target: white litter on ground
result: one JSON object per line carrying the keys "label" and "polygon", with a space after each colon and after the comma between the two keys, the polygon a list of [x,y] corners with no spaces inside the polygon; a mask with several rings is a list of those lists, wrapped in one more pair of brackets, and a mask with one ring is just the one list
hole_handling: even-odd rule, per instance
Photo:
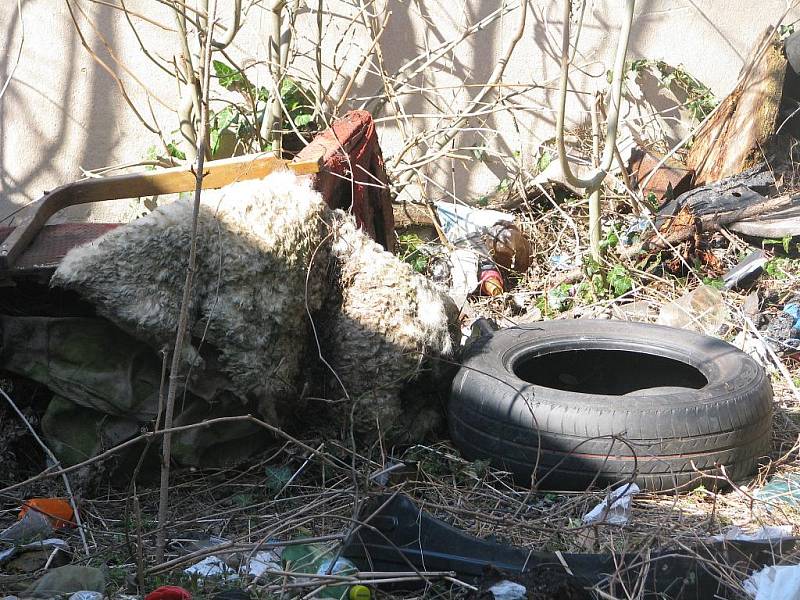
{"label": "white litter on ground", "polygon": [[448,240],[452,241],[489,228],[499,221],[514,222],[514,216],[504,212],[486,209],[477,209],[457,204],[453,202],[437,201],[435,205],[442,229]]}
{"label": "white litter on ground", "polygon": [[583,516],[582,521],[585,524],[592,524],[603,523],[619,525],[624,525],[629,521],[630,517],[631,501],[633,496],[641,491],[639,486],[634,483],[623,485],[610,493],[604,500]]}
{"label": "white litter on ground", "polygon": [[489,588],[489,593],[490,591],[496,600],[524,600],[527,596],[527,590],[524,586],[517,583],[505,580],[496,584]]}
{"label": "white litter on ground", "polygon": [[709,537],[709,541],[750,541],[777,540],[792,537],[792,525],[781,525],[779,526],[762,526],[759,530],[752,534],[748,534],[740,528],[736,526],[730,528],[721,534]]}
{"label": "white litter on ground", "polygon": [[755,573],[745,580],[744,585],[745,591],[757,600],[800,600],[800,565],[785,565],[783,566],[768,566]]}
{"label": "white litter on ground", "polygon": [[[223,559],[212,555],[184,569],[185,573],[202,577],[220,577],[224,576],[230,578],[238,577],[239,573],[225,563]],[[267,570],[281,570],[280,557],[275,551],[262,551],[257,553],[249,560],[245,566],[245,572],[249,575],[255,578],[260,578]]]}

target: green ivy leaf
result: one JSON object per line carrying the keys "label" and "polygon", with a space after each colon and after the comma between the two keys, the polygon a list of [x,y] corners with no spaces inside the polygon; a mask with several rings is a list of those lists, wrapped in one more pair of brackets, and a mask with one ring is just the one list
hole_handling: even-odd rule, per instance
{"label": "green ivy leaf", "polygon": [[793,235],[788,235],[781,238],[767,238],[762,240],[762,249],[766,245],[781,245],[781,246],[787,255],[790,251],[790,246]]}
{"label": "green ivy leaf", "polygon": [[608,282],[612,289],[615,297],[621,296],[631,290],[633,286],[630,275],[626,268],[621,265],[615,265],[609,272],[607,278]]}
{"label": "green ivy leaf", "polygon": [[308,126],[313,120],[313,114],[300,114],[294,118],[295,125],[299,128],[304,128]]}
{"label": "green ivy leaf", "polygon": [[600,242],[601,249],[614,248],[619,244],[619,236],[616,227],[612,226],[606,235],[604,239]]}
{"label": "green ivy leaf", "polygon": [[598,273],[591,276],[592,291],[596,297],[602,296],[605,290],[605,283],[602,274]]}
{"label": "green ivy leaf", "polygon": [[428,261],[426,257],[422,255],[418,255],[412,262],[412,267],[416,272],[420,273],[424,273],[426,269]]}
{"label": "green ivy leaf", "polygon": [[304,98],[302,92],[295,81],[290,78],[284,78],[281,84],[281,96],[288,110],[293,110],[303,102]]}
{"label": "green ivy leaf", "polygon": [[542,153],[537,163],[537,168],[539,172],[543,171],[551,164],[552,160],[552,156],[549,151],[545,150]]}
{"label": "green ivy leaf", "polygon": [[586,274],[590,277],[601,272],[603,267],[595,259],[590,256],[586,256],[584,259],[584,263]]}
{"label": "green ivy leaf", "polygon": [[221,86],[229,91],[238,85],[244,82],[244,78],[240,72],[220,61],[214,59],[213,64],[213,68]]}
{"label": "green ivy leaf", "polygon": [[174,142],[167,143],[167,150],[170,156],[177,158],[181,160],[185,160],[186,156],[184,152],[180,150]]}
{"label": "green ivy leaf", "polygon": [[478,161],[482,161],[485,157],[486,151],[484,145],[479,145],[471,150],[474,158]]}
{"label": "green ivy leaf", "polygon": [[723,279],[717,278],[703,277],[702,279],[704,284],[714,288],[718,290],[723,290],[725,287],[725,283]]}
{"label": "green ivy leaf", "polygon": [[235,110],[230,106],[226,106],[224,109],[215,114],[214,118],[215,124],[215,128],[220,132],[228,127],[235,120],[237,115]]}
{"label": "green ivy leaf", "polygon": [[764,271],[771,277],[777,280],[787,279],[789,276],[782,267],[785,260],[778,258],[773,258],[764,265]]}

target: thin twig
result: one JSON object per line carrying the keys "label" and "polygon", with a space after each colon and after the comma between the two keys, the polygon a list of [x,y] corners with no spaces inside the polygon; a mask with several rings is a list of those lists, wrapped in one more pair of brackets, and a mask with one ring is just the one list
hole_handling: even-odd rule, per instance
{"label": "thin twig", "polygon": [[[0,387],[0,393],[25,425],[36,441],[45,452],[54,466],[60,468],[61,464],[54,454],[40,437],[8,394]],[[72,489],[66,474],[62,474],[62,478],[75,519],[75,522],[79,532],[86,557],[90,557],[90,553],[86,539],[84,529],[79,511],[73,494]]]}
{"label": "thin twig", "polygon": [[[210,69],[212,41],[216,8],[216,0],[212,0],[212,5],[208,28],[205,34],[203,96],[201,106],[201,135],[197,144],[196,183],[193,206],[191,236],[189,255],[170,372],[165,410],[164,429],[172,428],[175,400],[180,379],[180,370],[183,359],[183,344],[187,333],[193,281],[197,258],[197,238],[204,165],[206,154],[209,92]],[[156,558],[160,563],[163,559],[168,509],[169,485],[172,434],[168,432],[163,437],[159,509],[158,513],[159,531],[156,544]]]}

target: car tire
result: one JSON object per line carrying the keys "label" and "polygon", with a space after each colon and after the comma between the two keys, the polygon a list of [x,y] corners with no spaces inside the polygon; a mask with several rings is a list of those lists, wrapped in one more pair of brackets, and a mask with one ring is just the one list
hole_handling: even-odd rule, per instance
{"label": "car tire", "polygon": [[734,481],[750,476],[769,450],[771,438],[772,388],[764,369],[750,357],[724,341],[695,333],[657,325],[605,320],[557,320],[506,329],[483,335],[466,349],[461,368],[452,383],[448,409],[449,428],[453,443],[468,460],[489,459],[494,466],[510,471],[520,483],[541,489],[576,490],[631,481],[650,491],[666,491],[703,485],[717,487],[728,478]]}

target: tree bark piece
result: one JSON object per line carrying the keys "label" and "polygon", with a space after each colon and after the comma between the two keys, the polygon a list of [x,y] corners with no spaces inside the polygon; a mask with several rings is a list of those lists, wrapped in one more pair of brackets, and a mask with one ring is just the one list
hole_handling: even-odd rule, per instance
{"label": "tree bark piece", "polygon": [[800,204],[800,196],[784,196],[776,198],[766,199],[762,202],[740,208],[702,214],[692,214],[687,204],[681,210],[666,227],[661,229],[663,238],[653,239],[650,243],[650,249],[665,249],[671,244],[679,243],[691,237],[695,232],[699,220],[699,230],[704,231],[713,231],[718,230],[722,227],[742,221],[748,221],[764,215],[768,215],[796,207]]}
{"label": "tree bark piece", "polygon": [[761,150],[771,139],[775,129],[787,64],[781,45],[772,27],[765,32],[757,46],[758,51],[744,68],[740,83],[723,101],[716,114],[697,132],[694,143],[687,157],[687,166],[696,172],[695,183],[700,184],[716,181],[740,172],[762,159]]}

